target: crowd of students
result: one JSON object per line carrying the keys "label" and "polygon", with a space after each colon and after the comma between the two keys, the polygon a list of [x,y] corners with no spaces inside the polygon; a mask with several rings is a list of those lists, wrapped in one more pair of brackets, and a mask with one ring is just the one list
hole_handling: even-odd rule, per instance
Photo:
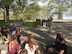
{"label": "crowd of students", "polygon": [[[21,31],[21,29],[16,27],[13,25],[9,27],[3,26],[4,27],[0,27],[0,54],[41,54],[40,46],[38,44],[34,39],[34,38],[33,34],[29,34],[28,38],[26,39],[22,36]],[[65,53],[66,51],[66,47],[65,40],[59,32],[57,35],[57,37],[54,44],[49,48],[46,48],[46,52],[48,52],[45,54],[51,54],[55,53],[62,54],[67,54]],[[5,47],[6,49],[7,50],[4,49]],[[4,46],[3,47],[3,45],[4,45]]]}
{"label": "crowd of students", "polygon": [[[21,33],[21,29],[16,27],[13,25],[9,27],[3,26],[4,27],[0,27],[0,54],[26,54],[24,53],[31,54],[36,54],[34,53],[39,54],[40,54],[40,50],[39,49],[38,50],[39,46],[35,41],[32,34],[29,34],[29,37],[26,39],[25,40]],[[4,49],[6,46],[6,50]],[[3,47],[3,45],[4,45],[4,46]]]}

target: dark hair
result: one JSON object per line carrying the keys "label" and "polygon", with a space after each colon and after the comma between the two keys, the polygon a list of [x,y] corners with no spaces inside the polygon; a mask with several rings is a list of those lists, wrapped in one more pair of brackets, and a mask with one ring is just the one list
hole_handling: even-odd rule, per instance
{"label": "dark hair", "polygon": [[61,33],[57,33],[56,40],[59,40],[60,42],[65,41],[65,40]]}
{"label": "dark hair", "polygon": [[59,38],[63,35],[61,33],[57,33],[56,39],[57,38]]}

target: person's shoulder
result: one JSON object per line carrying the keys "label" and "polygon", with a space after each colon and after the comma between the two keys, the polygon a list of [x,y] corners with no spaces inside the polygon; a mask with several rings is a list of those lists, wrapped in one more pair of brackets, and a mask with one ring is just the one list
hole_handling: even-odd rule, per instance
{"label": "person's shoulder", "polygon": [[60,44],[63,45],[67,45],[64,43]]}
{"label": "person's shoulder", "polygon": [[19,45],[19,43],[17,42],[15,42],[15,45]]}
{"label": "person's shoulder", "polygon": [[26,45],[29,45],[27,42]]}
{"label": "person's shoulder", "polygon": [[27,43],[25,45],[27,48],[29,44]]}
{"label": "person's shoulder", "polygon": [[60,49],[63,50],[65,50],[66,53],[67,49],[67,45],[64,43],[60,45]]}
{"label": "person's shoulder", "polygon": [[66,45],[67,44],[63,43],[59,46],[64,47],[66,47]]}

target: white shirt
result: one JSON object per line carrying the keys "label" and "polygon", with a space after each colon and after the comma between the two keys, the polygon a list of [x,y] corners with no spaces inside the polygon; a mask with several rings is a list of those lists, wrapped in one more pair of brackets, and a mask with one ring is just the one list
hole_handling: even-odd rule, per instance
{"label": "white shirt", "polygon": [[16,33],[16,31],[14,31],[13,30],[12,35],[15,35]]}
{"label": "white shirt", "polygon": [[28,54],[34,54],[37,48],[36,45],[33,45],[34,50],[31,51],[29,48],[29,44],[27,43],[25,46],[26,51],[27,49]]}

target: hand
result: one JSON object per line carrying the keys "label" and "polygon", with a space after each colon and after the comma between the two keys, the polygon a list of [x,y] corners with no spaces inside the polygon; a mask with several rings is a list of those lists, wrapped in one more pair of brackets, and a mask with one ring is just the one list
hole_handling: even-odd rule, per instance
{"label": "hand", "polygon": [[49,48],[48,50],[49,52],[53,52],[53,48]]}

